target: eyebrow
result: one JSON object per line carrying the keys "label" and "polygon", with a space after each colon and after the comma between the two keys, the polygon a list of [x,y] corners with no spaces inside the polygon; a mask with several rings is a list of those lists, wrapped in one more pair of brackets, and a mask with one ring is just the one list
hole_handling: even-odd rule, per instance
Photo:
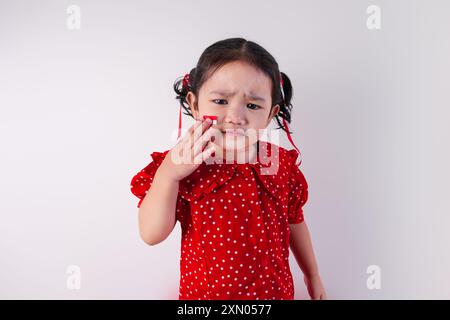
{"label": "eyebrow", "polygon": [[[236,92],[232,91],[225,91],[216,90],[212,91],[208,94],[216,94],[221,96],[228,97],[234,96]],[[265,102],[265,99],[259,96],[250,94],[249,96],[248,96],[250,100],[259,101]]]}

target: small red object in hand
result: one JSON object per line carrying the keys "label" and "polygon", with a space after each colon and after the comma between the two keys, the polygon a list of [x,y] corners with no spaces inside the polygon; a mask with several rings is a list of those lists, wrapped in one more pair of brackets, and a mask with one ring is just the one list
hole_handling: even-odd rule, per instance
{"label": "small red object in hand", "polygon": [[203,120],[206,120],[208,118],[212,120],[212,124],[217,124],[217,116],[213,116],[205,115],[203,116]]}

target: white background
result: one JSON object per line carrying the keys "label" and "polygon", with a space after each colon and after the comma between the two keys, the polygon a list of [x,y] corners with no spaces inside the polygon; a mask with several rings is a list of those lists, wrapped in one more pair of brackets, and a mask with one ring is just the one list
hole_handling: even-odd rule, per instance
{"label": "white background", "polygon": [[[303,156],[302,169],[308,181],[310,196],[304,212],[311,232],[323,281],[330,299],[450,299],[450,265],[449,142],[450,6],[447,1],[316,1],[47,1],[0,1],[0,135],[1,147],[0,186],[0,299],[178,299],[180,232],[179,224],[167,240],[156,246],[147,246],[139,237],[137,219],[137,200],[128,189],[132,176],[150,161],[150,152],[170,149],[177,126],[178,106],[172,87],[174,80],[193,68],[203,50],[216,41],[231,37],[243,37],[261,44],[277,59],[281,70],[291,78],[294,88],[292,131]],[[81,290],[68,290],[66,269],[70,264],[81,267]],[[381,30],[368,30],[366,8],[373,4],[381,7]],[[68,30],[66,23],[68,6],[73,4],[81,8],[81,30]],[[368,290],[366,268],[375,264],[381,269],[381,290]],[[297,299],[308,299],[299,267],[291,257]],[[184,115],[184,129],[193,123]],[[285,138],[281,146],[292,148]]]}

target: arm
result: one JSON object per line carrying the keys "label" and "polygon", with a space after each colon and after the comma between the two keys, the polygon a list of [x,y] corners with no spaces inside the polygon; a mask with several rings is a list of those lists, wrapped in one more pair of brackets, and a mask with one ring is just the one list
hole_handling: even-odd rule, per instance
{"label": "arm", "polygon": [[320,278],[318,267],[314,253],[310,234],[305,221],[297,224],[290,224],[290,247],[296,260],[304,275],[304,280],[309,292],[311,299],[326,299],[326,294]]}
{"label": "arm", "polygon": [[172,231],[176,223],[175,212],[179,186],[179,181],[172,179],[166,174],[166,170],[163,162],[156,172],[153,181],[152,186],[148,191],[139,208],[139,224],[140,236],[147,244],[152,245],[158,244],[167,238]]}
{"label": "arm", "polygon": [[[165,157],[161,164],[155,172],[151,186],[143,199],[139,209],[139,228],[141,237],[147,244],[152,245],[158,244],[167,238],[172,231],[176,223],[176,210],[179,188],[179,181],[193,172],[204,160],[208,159],[215,150],[213,144],[206,148],[205,147],[210,138],[212,132],[207,130],[211,127],[212,121],[208,119],[204,121],[198,121],[189,129],[187,133]],[[172,154],[176,155],[172,160]]]}

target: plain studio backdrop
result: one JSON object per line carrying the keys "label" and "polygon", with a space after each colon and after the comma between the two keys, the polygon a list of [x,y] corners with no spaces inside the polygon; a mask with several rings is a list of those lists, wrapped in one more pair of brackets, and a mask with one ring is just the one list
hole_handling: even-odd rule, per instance
{"label": "plain studio backdrop", "polygon": [[[449,135],[450,7],[448,1],[360,1],[120,1],[0,1],[0,137],[1,141],[0,264],[0,299],[178,299],[180,228],[179,223],[167,240],[151,248],[139,238],[137,199],[130,192],[130,178],[150,161],[150,152],[165,150],[173,146],[177,126],[178,106],[172,87],[174,80],[193,68],[203,50],[216,41],[232,37],[242,37],[259,43],[275,56],[281,68],[292,80],[294,89],[293,136],[303,155],[302,169],[309,183],[310,198],[304,209],[327,294],[332,299],[450,299],[449,172]],[[291,253],[290,259],[297,299],[308,299],[301,272]],[[367,23],[374,5],[379,8],[381,29],[370,29]],[[280,145],[292,149],[283,133]],[[184,130],[194,122],[184,116]],[[74,21],[78,9],[80,29]]]}

